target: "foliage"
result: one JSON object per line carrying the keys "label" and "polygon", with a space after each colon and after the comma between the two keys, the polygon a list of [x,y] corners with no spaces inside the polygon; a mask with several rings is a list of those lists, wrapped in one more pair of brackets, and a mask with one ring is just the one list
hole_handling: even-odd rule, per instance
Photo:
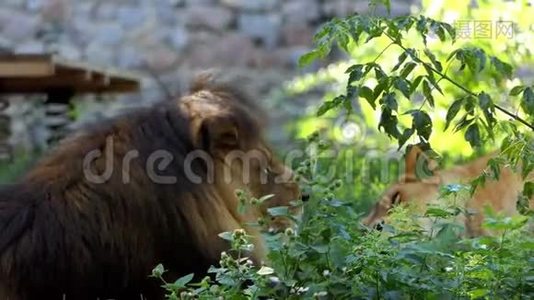
{"label": "foliage", "polygon": [[[444,93],[440,81],[446,81],[460,90],[461,94],[450,106],[447,112],[445,130],[454,122],[456,131],[465,130],[465,138],[473,146],[480,146],[483,134],[493,138],[496,122],[496,111],[502,112],[530,130],[534,130],[534,125],[530,123],[534,115],[534,96],[531,86],[517,85],[510,90],[510,96],[521,96],[521,106],[524,116],[514,113],[492,100],[490,94],[483,90],[474,91],[448,75],[443,62],[426,46],[429,33],[435,33],[441,42],[456,40],[456,33],[452,25],[421,16],[406,16],[390,19],[358,15],[354,15],[345,19],[335,19],[325,24],[315,38],[317,49],[301,57],[301,63],[305,64],[314,59],[326,56],[330,51],[333,43],[337,42],[342,49],[349,51],[349,44],[370,43],[373,39],[384,37],[391,41],[376,58],[369,62],[351,65],[345,72],[348,76],[347,84],[345,93],[323,103],[316,114],[320,116],[334,108],[343,107],[350,113],[352,109],[352,102],[356,98],[363,98],[375,109],[380,107],[381,115],[378,127],[391,137],[397,140],[400,149],[412,135],[416,134],[422,142],[428,142],[432,131],[432,120],[426,111],[435,107],[433,92]],[[464,47],[456,49],[449,54],[445,62],[459,65],[458,72],[469,72],[475,76],[485,71],[497,83],[512,75],[512,67],[495,56],[487,54],[481,47]],[[420,106],[402,113],[412,117],[411,126],[399,126],[399,102],[403,98],[410,100],[418,90],[423,94],[424,101]],[[402,49],[396,64],[389,72],[376,62],[391,45]],[[412,30],[418,33],[423,43],[423,50],[403,45],[404,35]],[[377,83],[371,88],[365,82],[371,77]]]}
{"label": "foliage", "polygon": [[[430,206],[425,215],[414,219],[405,208],[399,207],[391,214],[392,222],[381,233],[362,227],[359,223],[359,215],[350,202],[337,198],[333,195],[345,187],[340,180],[326,182],[321,179],[327,169],[318,164],[321,154],[328,149],[328,142],[320,141],[313,135],[307,148],[308,157],[300,163],[299,175],[308,178],[309,188],[313,190],[313,198],[306,208],[306,212],[296,231],[289,229],[282,233],[266,236],[270,250],[269,266],[254,266],[245,254],[253,247],[243,230],[220,234],[222,238],[229,240],[232,245],[232,251],[221,255],[220,266],[211,268],[210,275],[198,283],[191,283],[192,275],[180,278],[173,283],[163,282],[169,299],[341,299],[476,299],[480,298],[497,299],[508,297],[515,299],[534,299],[534,237],[528,230],[526,225],[528,218],[524,216],[510,218],[491,213],[485,223],[486,229],[500,231],[497,236],[468,239],[460,238],[463,228],[454,219],[466,212],[459,205],[459,199],[468,188],[456,185],[446,186],[442,192],[443,197],[450,200],[439,206]],[[160,265],[153,270],[153,276],[163,279],[164,268]],[[430,219],[430,229],[421,228],[418,218]],[[249,199],[249,205],[256,205],[255,199]]]}

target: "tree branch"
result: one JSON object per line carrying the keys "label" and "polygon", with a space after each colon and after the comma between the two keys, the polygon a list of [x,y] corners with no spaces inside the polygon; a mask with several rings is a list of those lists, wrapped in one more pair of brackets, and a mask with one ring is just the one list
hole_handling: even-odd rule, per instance
{"label": "tree branch", "polygon": [[[445,74],[441,72],[436,69],[430,64],[424,61],[417,57],[414,57],[415,61],[424,65],[442,78],[446,80],[466,93],[475,97],[479,96],[460,84]],[[525,120],[517,115],[514,114],[501,106],[497,104],[494,104],[494,107],[498,110],[514,119],[515,120],[523,124],[529,128],[534,131],[534,125]],[[390,40],[405,51],[409,50],[401,44],[397,42],[398,41],[391,36],[385,31],[382,31]]]}

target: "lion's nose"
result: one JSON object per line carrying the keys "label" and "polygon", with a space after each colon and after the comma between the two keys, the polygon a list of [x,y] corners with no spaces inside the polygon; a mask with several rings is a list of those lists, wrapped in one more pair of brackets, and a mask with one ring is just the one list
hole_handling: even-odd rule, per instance
{"label": "lion's nose", "polygon": [[309,201],[310,197],[310,195],[306,193],[305,193],[301,195],[301,199],[304,203],[305,202]]}
{"label": "lion's nose", "polygon": [[379,222],[378,222],[374,225],[374,229],[379,230],[377,231],[382,231],[384,226],[382,225],[384,225],[384,221],[382,220]]}

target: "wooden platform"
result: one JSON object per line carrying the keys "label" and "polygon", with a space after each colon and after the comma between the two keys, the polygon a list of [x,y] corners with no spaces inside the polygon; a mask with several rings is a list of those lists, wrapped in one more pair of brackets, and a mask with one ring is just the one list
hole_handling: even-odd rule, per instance
{"label": "wooden platform", "polygon": [[88,64],[67,61],[48,54],[38,55],[28,55],[2,54],[0,57],[0,94],[21,94],[42,93],[47,94],[60,92],[64,92],[72,94],[95,93],[125,93],[138,91],[140,87],[140,79],[134,75],[107,69],[94,67]]}

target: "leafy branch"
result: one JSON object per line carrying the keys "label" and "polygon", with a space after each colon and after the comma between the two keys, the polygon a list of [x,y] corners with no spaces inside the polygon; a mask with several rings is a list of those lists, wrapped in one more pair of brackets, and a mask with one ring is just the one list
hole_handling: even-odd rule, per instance
{"label": "leafy branch", "polygon": [[[443,95],[439,82],[445,80],[466,94],[452,103],[447,112],[445,130],[463,109],[465,114],[456,121],[455,131],[465,130],[465,138],[473,147],[481,145],[480,125],[484,127],[489,137],[493,137],[493,131],[497,122],[494,111],[500,111],[534,132],[534,124],[493,101],[488,93],[483,91],[476,93],[452,78],[443,69],[442,64],[432,52],[426,47],[428,34],[436,34],[443,43],[449,38],[454,42],[456,38],[456,33],[453,27],[449,24],[421,16],[417,17],[408,16],[389,19],[378,17],[354,15],[343,19],[334,19],[324,25],[315,37],[316,48],[301,58],[300,63],[305,64],[326,56],[331,50],[333,42],[349,53],[352,44],[358,44],[363,36],[365,44],[383,35],[391,41],[372,62],[353,65],[346,70],[348,77],[346,93],[324,102],[316,114],[321,115],[334,108],[343,107],[350,113],[352,109],[351,101],[359,97],[364,98],[375,109],[380,105],[381,115],[378,128],[383,130],[387,135],[398,140],[399,148],[415,133],[422,142],[427,143],[432,132],[432,118],[422,109],[425,102],[434,109],[435,103],[432,93],[434,89]],[[469,70],[474,74],[482,72],[490,62],[497,72],[493,76],[496,81],[511,77],[513,67],[494,56],[487,55],[481,48],[458,48],[447,57],[448,67],[453,58],[461,64],[458,71]],[[410,100],[413,93],[419,89],[426,101],[418,108],[403,113],[412,117],[412,126],[401,130],[398,126],[399,94]],[[511,89],[510,96],[516,96],[522,93],[521,107],[527,116],[534,119],[534,93],[532,87],[518,86]],[[394,44],[403,50],[390,74],[386,73],[376,61]],[[402,32],[409,32],[413,27],[422,38],[425,47],[423,52],[428,61],[423,60],[415,49],[403,45],[404,38]],[[366,86],[364,80],[373,73],[377,83],[373,88]],[[409,76],[417,67],[421,67],[427,72],[423,75]]]}
{"label": "leafy branch", "polygon": [[[421,64],[423,64],[425,68],[427,68],[455,86],[460,89],[464,92],[474,97],[478,97],[479,95],[473,92],[467,88],[451,78],[447,75],[438,70],[428,63],[422,60],[418,57],[414,55],[414,60]],[[493,106],[498,110],[531,129],[534,130],[534,125],[528,122],[519,116],[511,112],[499,105],[494,103]],[[408,49],[386,32],[383,33],[391,40],[393,44],[394,43],[405,51],[409,51]]]}

